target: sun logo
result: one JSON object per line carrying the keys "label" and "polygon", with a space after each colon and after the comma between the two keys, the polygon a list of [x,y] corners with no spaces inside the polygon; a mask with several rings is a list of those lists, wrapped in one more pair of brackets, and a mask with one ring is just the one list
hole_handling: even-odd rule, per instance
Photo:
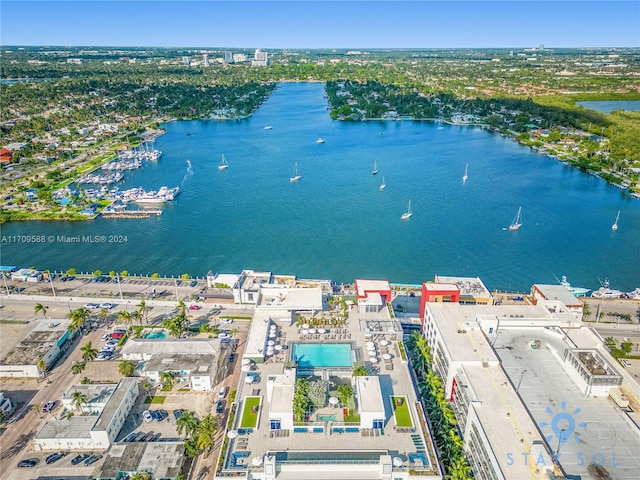
{"label": "sun logo", "polygon": [[554,434],[559,441],[559,445],[565,445],[572,435],[577,443],[581,442],[579,436],[575,434],[576,426],[584,428],[588,425],[585,422],[577,423],[575,417],[581,412],[581,408],[577,408],[571,413],[566,411],[566,401],[562,401],[560,404],[562,409],[563,410],[555,414],[551,407],[547,407],[546,410],[552,417],[551,423],[543,422],[539,424],[542,429],[550,425],[553,433],[545,437],[548,443],[552,441]]}

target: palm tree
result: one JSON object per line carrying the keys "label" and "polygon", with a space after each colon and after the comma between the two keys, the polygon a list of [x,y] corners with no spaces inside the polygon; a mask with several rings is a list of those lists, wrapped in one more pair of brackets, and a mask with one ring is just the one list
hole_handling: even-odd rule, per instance
{"label": "palm tree", "polygon": [[138,311],[144,318],[146,324],[148,324],[148,314],[150,309],[149,308],[146,304],[145,300],[141,299],[140,303],[137,305],[138,309]]}
{"label": "palm tree", "polygon": [[169,320],[165,320],[162,324],[163,328],[167,329],[170,335],[177,338],[183,333],[182,325],[178,319],[174,318]]}
{"label": "palm tree", "polygon": [[109,309],[103,308],[98,312],[97,316],[100,321],[104,324],[107,320],[110,315]]}
{"label": "palm tree", "polygon": [[132,318],[131,313],[126,310],[122,311],[121,311],[116,314],[117,319],[122,323],[124,323],[128,331],[128,328],[131,322]]}
{"label": "palm tree", "polygon": [[150,480],[151,476],[149,473],[143,472],[136,472],[136,473],[128,478],[131,480]]}
{"label": "palm tree", "polygon": [[72,395],[72,402],[75,410],[77,410],[81,411],[83,404],[86,404],[88,399],[87,398],[85,394],[78,390],[75,390]]}
{"label": "palm tree", "polygon": [[78,331],[82,331],[86,322],[90,316],[90,311],[84,308],[80,308],[70,312],[68,315],[71,321],[68,330],[75,332]]}
{"label": "palm tree", "polygon": [[136,366],[134,363],[128,360],[124,360],[119,363],[119,364],[118,368],[119,372],[122,376],[129,377],[133,376],[134,371],[135,373]]}
{"label": "palm tree", "polygon": [[86,364],[84,362],[80,362],[76,361],[71,367],[71,371],[73,375],[77,375],[81,373],[85,368]]}
{"label": "palm tree", "polygon": [[50,383],[47,372],[47,366],[44,357],[37,362],[37,366],[39,370],[40,370],[47,381],[49,383]]}
{"label": "palm tree", "polygon": [[85,362],[93,360],[97,357],[99,353],[97,349],[93,348],[91,342],[87,342],[83,347],[81,347],[83,361]]}
{"label": "palm tree", "polygon": [[48,307],[43,305],[40,303],[36,303],[34,306],[34,310],[35,314],[42,312],[44,318],[46,318],[46,314],[48,309]]}
{"label": "palm tree", "polygon": [[42,417],[41,413],[42,411],[42,405],[39,403],[37,403],[33,405],[33,410],[38,414],[41,419]]}
{"label": "palm tree", "polygon": [[168,390],[173,386],[175,379],[175,373],[172,371],[167,371],[169,370],[160,372],[160,379],[163,386],[163,388]]}
{"label": "palm tree", "polygon": [[207,414],[202,420],[199,424],[197,431],[198,435],[197,440],[197,445],[200,450],[204,451],[208,451],[213,445],[213,441],[215,433],[218,430],[217,417],[211,414]]}
{"label": "palm tree", "polygon": [[139,322],[141,326],[142,324],[142,317],[139,311],[136,310],[136,311],[131,312],[131,323],[134,323],[137,319]]}
{"label": "palm tree", "polygon": [[176,427],[177,433],[181,435],[184,433],[188,436],[192,435],[196,431],[198,427],[199,422],[197,418],[189,411],[185,411],[180,418],[176,419]]}

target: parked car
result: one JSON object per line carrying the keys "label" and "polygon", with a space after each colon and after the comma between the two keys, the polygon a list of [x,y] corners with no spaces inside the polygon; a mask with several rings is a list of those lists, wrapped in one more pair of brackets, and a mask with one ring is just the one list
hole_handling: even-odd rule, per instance
{"label": "parked car", "polygon": [[145,442],[150,441],[150,439],[154,437],[155,433],[152,431],[150,431],[143,437],[138,441]]}
{"label": "parked car", "polygon": [[234,362],[236,358],[236,354],[235,353],[231,353],[229,356],[229,362]]}
{"label": "parked car", "polygon": [[161,436],[161,433],[156,433],[153,437],[149,439],[149,441],[154,442],[158,440]]}
{"label": "parked car", "polygon": [[110,333],[106,333],[101,336],[101,340],[103,341],[107,341],[111,340],[111,335]]}
{"label": "parked car", "polygon": [[224,409],[224,400],[219,400],[216,404],[216,413],[222,413]]}
{"label": "parked car", "polygon": [[36,458],[32,458],[30,459],[26,459],[19,462],[18,465],[19,468],[31,468],[36,466],[39,461],[40,460]]}
{"label": "parked car", "polygon": [[99,454],[95,454],[90,456],[84,460],[84,465],[87,466],[91,465],[97,461],[103,456]]}
{"label": "parked car", "polygon": [[111,334],[111,338],[114,339],[118,340],[122,338],[124,335],[124,333],[116,332],[114,332]]}
{"label": "parked car", "polygon": [[196,287],[198,283],[197,280],[194,280],[190,282],[190,287]]}
{"label": "parked car", "polygon": [[179,409],[177,409],[173,411],[174,418],[177,420],[183,415],[183,411]]}
{"label": "parked car", "polygon": [[82,462],[90,456],[90,454],[88,453],[83,453],[76,455],[71,461],[71,463],[72,465],[76,465]]}
{"label": "parked car", "polygon": [[218,393],[218,400],[220,400],[224,399],[226,395],[227,387],[221,387],[221,388]]}
{"label": "parked car", "polygon": [[118,345],[119,341],[115,339],[111,339],[106,342],[105,346],[114,347],[115,347]]}
{"label": "parked car", "polygon": [[100,305],[98,304],[92,303],[88,303],[84,305],[85,310],[86,309],[90,309],[91,310],[100,308]]}
{"label": "parked car", "polygon": [[50,412],[55,408],[56,402],[57,401],[48,401],[42,404],[42,411],[45,412]]}
{"label": "parked car", "polygon": [[126,442],[132,442],[136,438],[137,434],[136,432],[131,432],[121,441]]}
{"label": "parked car", "polygon": [[220,321],[221,324],[231,324],[233,321],[233,319],[229,318],[222,318]]}
{"label": "parked car", "polygon": [[200,310],[202,307],[199,305],[193,304],[189,306],[189,309],[192,310]]}
{"label": "parked car", "polygon": [[100,303],[100,308],[111,309],[116,307],[118,305],[111,303],[102,303],[101,305]]}
{"label": "parked car", "polygon": [[126,330],[124,329],[116,329],[115,328],[114,333],[118,333],[125,334],[126,332]]}
{"label": "parked car", "polygon": [[142,441],[142,439],[146,436],[146,432],[137,432],[135,438],[131,441],[136,442]]}
{"label": "parked car", "polygon": [[54,463],[65,456],[66,454],[67,453],[60,452],[56,452],[47,456],[45,460],[46,464],[50,464]]}
{"label": "parked car", "polygon": [[144,421],[149,422],[153,421],[153,417],[149,410],[146,410],[142,412],[142,414]]}
{"label": "parked car", "polygon": [[163,419],[163,417],[161,413],[157,410],[151,410],[150,413],[154,420],[158,421],[162,421]]}

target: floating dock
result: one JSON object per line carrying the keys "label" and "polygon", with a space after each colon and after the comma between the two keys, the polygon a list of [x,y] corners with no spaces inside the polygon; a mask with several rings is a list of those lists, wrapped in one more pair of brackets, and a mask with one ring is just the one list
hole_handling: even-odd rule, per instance
{"label": "floating dock", "polygon": [[107,219],[143,219],[161,215],[163,211],[159,209],[145,209],[141,210],[135,210],[116,212],[103,213],[101,216]]}

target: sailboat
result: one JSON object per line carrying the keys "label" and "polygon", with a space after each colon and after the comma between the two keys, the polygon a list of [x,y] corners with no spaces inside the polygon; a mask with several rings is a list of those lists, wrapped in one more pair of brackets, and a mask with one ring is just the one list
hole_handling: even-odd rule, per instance
{"label": "sailboat", "polygon": [[521,207],[519,207],[517,214],[510,226],[508,227],[510,231],[514,231],[519,229],[520,228],[522,224],[521,217]]}
{"label": "sailboat", "polygon": [[409,219],[413,214],[411,210],[411,200],[409,200],[408,205],[407,211],[406,212],[402,214],[401,219],[406,220],[404,219]]}
{"label": "sailboat", "polygon": [[612,231],[617,231],[618,227],[618,222],[620,214],[620,210],[619,210],[616,217],[615,221],[611,228],[612,228]]}
{"label": "sailboat", "polygon": [[374,161],[374,167],[372,171],[372,175],[376,175],[378,173],[377,162],[378,161]]}
{"label": "sailboat", "polygon": [[299,175],[298,170],[298,165],[296,161],[294,169],[294,174],[291,178],[290,176],[290,182],[296,182],[300,180],[301,179],[301,175]]}
{"label": "sailboat", "polygon": [[228,164],[224,155],[223,153],[221,163],[218,167],[219,170],[223,170],[228,168]]}
{"label": "sailboat", "polygon": [[465,168],[465,172],[462,178],[463,179],[463,183],[467,181],[468,179],[468,163],[467,163]]}
{"label": "sailboat", "polygon": [[384,190],[386,187],[386,185],[385,180],[383,175],[382,180],[382,182],[379,188],[380,190]]}

